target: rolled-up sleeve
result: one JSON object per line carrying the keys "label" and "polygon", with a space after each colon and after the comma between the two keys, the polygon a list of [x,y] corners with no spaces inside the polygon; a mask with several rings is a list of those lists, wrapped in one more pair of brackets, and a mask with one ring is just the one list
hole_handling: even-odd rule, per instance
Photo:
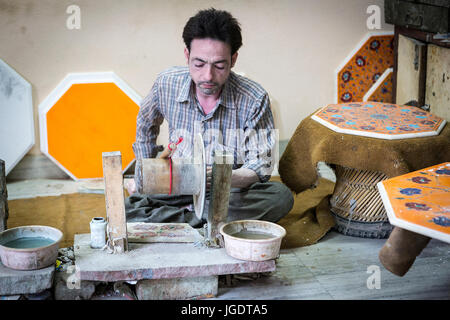
{"label": "rolled-up sleeve", "polygon": [[136,139],[133,145],[133,149],[136,159],[135,176],[136,189],[139,193],[142,188],[142,179],[139,159],[148,158],[155,158],[158,153],[158,149],[156,143],[156,141],[160,131],[160,127],[164,119],[159,107],[158,90],[158,83],[156,81],[148,95],[143,100],[137,117],[136,128]]}
{"label": "rolled-up sleeve", "polygon": [[274,121],[270,106],[270,102],[268,94],[265,94],[262,98],[256,101],[255,105],[246,121],[244,129],[244,146],[245,154],[243,168],[247,168],[256,172],[261,182],[265,182],[269,180],[276,161],[275,152],[274,148],[275,148],[277,136],[274,126]]}

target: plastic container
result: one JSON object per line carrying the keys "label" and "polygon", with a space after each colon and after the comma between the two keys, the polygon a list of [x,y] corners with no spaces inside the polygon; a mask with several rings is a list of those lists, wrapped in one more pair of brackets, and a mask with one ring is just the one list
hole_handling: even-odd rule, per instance
{"label": "plastic container", "polygon": [[96,217],[91,220],[90,225],[91,237],[91,241],[90,246],[95,249],[99,249],[103,248],[106,244],[106,227],[107,223],[106,220],[102,217]]}

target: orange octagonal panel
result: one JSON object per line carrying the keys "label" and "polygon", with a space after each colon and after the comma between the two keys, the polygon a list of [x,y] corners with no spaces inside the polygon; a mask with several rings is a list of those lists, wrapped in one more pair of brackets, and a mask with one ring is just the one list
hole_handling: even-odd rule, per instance
{"label": "orange octagonal panel", "polygon": [[390,223],[396,226],[421,234],[450,243],[450,162],[440,164],[379,182],[377,186],[388,215]]}
{"label": "orange octagonal panel", "polygon": [[75,180],[97,178],[103,177],[102,152],[120,151],[122,155],[122,163],[124,172],[134,162],[134,155],[132,147],[135,137],[137,116],[141,97],[116,75],[112,72],[104,73],[69,74],[39,106],[41,150],[70,176]]}

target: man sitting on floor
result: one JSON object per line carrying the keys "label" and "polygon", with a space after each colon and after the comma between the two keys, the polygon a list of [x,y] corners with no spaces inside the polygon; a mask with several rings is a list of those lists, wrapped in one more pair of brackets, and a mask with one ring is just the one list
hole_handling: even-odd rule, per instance
{"label": "man sitting on floor", "polygon": [[[224,150],[234,155],[228,216],[227,221],[246,219],[255,219],[276,222],[289,212],[294,202],[291,191],[284,185],[278,182],[269,182],[275,159],[275,131],[268,93],[257,83],[231,71],[238,57],[238,50],[242,44],[241,30],[238,22],[229,12],[212,9],[199,11],[195,16],[190,18],[184,28],[183,37],[186,46],[184,53],[189,67],[173,67],[159,74],[150,92],[143,101],[137,119],[136,141],[133,145],[136,159],[155,158],[159,150],[156,142],[160,126],[165,118],[169,126],[169,140],[175,142],[183,135],[183,140],[173,152],[172,158],[193,158],[193,138],[197,133],[201,133],[205,142],[207,164],[211,166],[214,150]],[[141,169],[137,163],[134,183],[127,188],[131,195],[126,202],[127,221],[164,222],[185,222],[194,227],[202,226],[208,214],[208,205],[205,205],[205,211],[201,220],[196,217],[192,207],[193,197],[188,195],[144,195],[135,191],[142,191],[142,182],[138,173]]]}

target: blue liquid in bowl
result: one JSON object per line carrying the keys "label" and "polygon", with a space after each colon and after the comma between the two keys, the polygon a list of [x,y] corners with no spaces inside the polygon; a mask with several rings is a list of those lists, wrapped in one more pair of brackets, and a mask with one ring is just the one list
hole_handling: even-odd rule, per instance
{"label": "blue liquid in bowl", "polygon": [[47,246],[55,242],[54,240],[48,238],[42,237],[21,237],[23,238],[18,238],[3,244],[1,244],[5,247],[13,248],[18,249],[24,249],[37,248]]}

